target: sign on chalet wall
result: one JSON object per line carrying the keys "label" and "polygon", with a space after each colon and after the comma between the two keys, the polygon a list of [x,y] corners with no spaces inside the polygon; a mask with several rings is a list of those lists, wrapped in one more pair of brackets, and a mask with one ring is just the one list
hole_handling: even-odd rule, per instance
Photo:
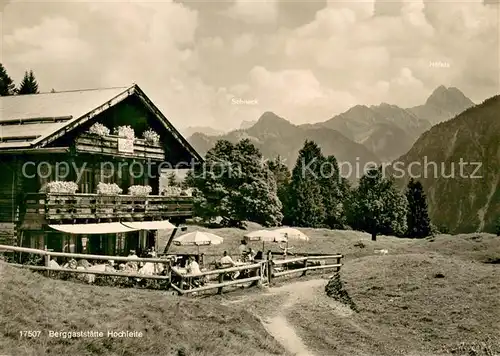
{"label": "sign on chalet wall", "polygon": [[134,140],[132,139],[122,138],[118,138],[118,151],[120,152],[133,153],[134,151]]}

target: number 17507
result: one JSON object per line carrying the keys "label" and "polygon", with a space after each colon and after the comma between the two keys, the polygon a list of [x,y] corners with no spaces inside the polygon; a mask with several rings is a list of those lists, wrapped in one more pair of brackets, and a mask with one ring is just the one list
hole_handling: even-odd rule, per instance
{"label": "number 17507", "polygon": [[20,337],[25,337],[32,338],[39,337],[41,335],[41,331],[20,331]]}

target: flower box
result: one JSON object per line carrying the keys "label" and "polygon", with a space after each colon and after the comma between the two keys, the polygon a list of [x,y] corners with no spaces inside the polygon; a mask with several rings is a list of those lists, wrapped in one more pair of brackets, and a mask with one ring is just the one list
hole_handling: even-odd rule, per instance
{"label": "flower box", "polygon": [[99,123],[96,123],[92,125],[88,131],[91,134],[103,137],[106,136],[107,136],[110,134],[110,130],[105,126]]}
{"label": "flower box", "polygon": [[134,196],[148,196],[152,191],[152,187],[148,185],[143,186],[141,185],[132,185],[134,186],[130,186],[128,190],[128,194]]}
{"label": "flower box", "polygon": [[102,195],[109,196],[113,196],[121,194],[123,191],[117,184],[113,183],[111,183],[113,184],[100,182],[97,187],[97,194]]}
{"label": "flower box", "polygon": [[151,129],[147,129],[143,134],[143,138],[147,144],[151,145],[158,146],[160,142],[160,136],[156,132]]}
{"label": "flower box", "polygon": [[78,189],[78,185],[74,182],[70,181],[66,182],[67,181],[52,181],[54,182],[49,182],[45,187],[45,192],[50,193],[72,194],[75,194]]}

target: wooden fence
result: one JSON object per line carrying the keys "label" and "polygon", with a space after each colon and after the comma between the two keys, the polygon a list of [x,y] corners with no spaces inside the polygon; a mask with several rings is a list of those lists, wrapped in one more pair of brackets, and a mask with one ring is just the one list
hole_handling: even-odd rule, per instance
{"label": "wooden fence", "polygon": [[[342,255],[305,256],[287,259],[274,259],[270,252],[266,260],[234,267],[206,271],[196,275],[187,275],[179,272],[172,267],[169,260],[157,258],[133,258],[118,256],[94,255],[57,252],[5,245],[0,245],[0,251],[4,250],[11,251],[29,253],[45,256],[45,266],[34,266],[15,264],[11,266],[36,270],[70,273],[92,274],[96,275],[161,280],[169,280],[171,288],[181,295],[187,295],[216,289],[218,294],[222,293],[224,288],[237,285],[250,284],[269,285],[274,278],[300,273],[304,277],[308,271],[331,269],[340,270]],[[134,274],[119,272],[112,272],[85,270],[78,270],[62,268],[49,268],[50,256],[83,259],[131,262],[147,262],[168,264],[167,276]],[[227,281],[224,280],[237,272],[248,274],[243,278],[238,278]],[[201,280],[215,280],[218,282],[202,285],[196,283]],[[291,264],[297,267],[297,263],[302,266],[298,268],[291,268]],[[335,263],[325,263],[333,259]],[[323,265],[320,261],[324,261]]]}
{"label": "wooden fence", "polygon": [[[172,269],[172,274],[176,276],[178,280],[177,286],[173,281],[170,286],[180,294],[182,295],[217,289],[218,294],[222,294],[223,288],[225,287],[258,282],[262,284],[267,284],[266,276],[266,272],[267,261],[262,261],[256,263],[221,269],[210,270],[194,276],[181,274]],[[192,283],[193,279],[199,280],[206,279],[215,275],[219,283],[206,284],[208,285],[193,287]],[[251,272],[248,274],[256,274],[245,278],[241,278],[224,282],[225,277],[229,276],[237,272],[242,272],[244,271]]]}
{"label": "wooden fence", "polygon": [[[336,268],[337,271],[340,271],[340,267],[342,266],[341,261],[344,255],[325,255],[321,256],[308,256],[285,259],[280,260],[278,259],[271,259],[272,262],[270,267],[271,269],[270,277],[278,277],[296,273],[302,272],[302,276],[306,276],[307,271],[323,269],[329,269]],[[292,264],[296,264],[301,263],[304,267],[290,269],[286,268],[287,265]],[[337,261],[333,264],[323,264],[317,262],[322,261],[333,260]],[[310,265],[312,261],[315,265]]]}

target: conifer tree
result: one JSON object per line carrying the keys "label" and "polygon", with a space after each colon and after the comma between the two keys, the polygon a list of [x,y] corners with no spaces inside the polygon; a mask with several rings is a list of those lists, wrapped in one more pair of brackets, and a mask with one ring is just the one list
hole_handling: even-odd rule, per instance
{"label": "conifer tree", "polygon": [[15,93],[15,85],[13,81],[9,75],[8,74],[4,66],[0,62],[0,96],[7,96],[14,95]]}
{"label": "conifer tree", "polygon": [[322,192],[323,202],[325,209],[325,225],[332,229],[344,229],[346,224],[345,213],[345,208],[344,204],[347,198],[349,191],[349,185],[346,179],[341,176],[337,161],[334,156],[325,157],[320,167],[320,183]]}
{"label": "conifer tree", "polygon": [[37,94],[39,93],[38,88],[38,84],[32,70],[28,71],[30,72],[26,71],[22,81],[21,82],[17,91],[17,94],[21,95],[30,94]]}
{"label": "conifer tree", "polygon": [[303,147],[299,152],[295,167],[292,172],[292,178],[290,188],[290,210],[291,224],[296,226],[307,227],[323,227],[325,223],[326,213],[325,207],[323,203],[322,191],[319,172],[323,158],[320,148],[312,141],[306,141]]}
{"label": "conifer tree", "polygon": [[274,159],[267,161],[266,163],[269,169],[273,174],[276,182],[277,188],[277,194],[282,204],[283,224],[287,225],[291,224],[290,215],[290,197],[289,197],[291,178],[291,174],[288,168],[280,156],[279,156]]}
{"label": "conifer tree", "polygon": [[417,238],[423,238],[431,235],[431,222],[428,213],[428,206],[422,184],[418,181],[416,181],[412,178],[407,185],[406,196],[408,202],[407,225],[408,225],[407,236]]}

